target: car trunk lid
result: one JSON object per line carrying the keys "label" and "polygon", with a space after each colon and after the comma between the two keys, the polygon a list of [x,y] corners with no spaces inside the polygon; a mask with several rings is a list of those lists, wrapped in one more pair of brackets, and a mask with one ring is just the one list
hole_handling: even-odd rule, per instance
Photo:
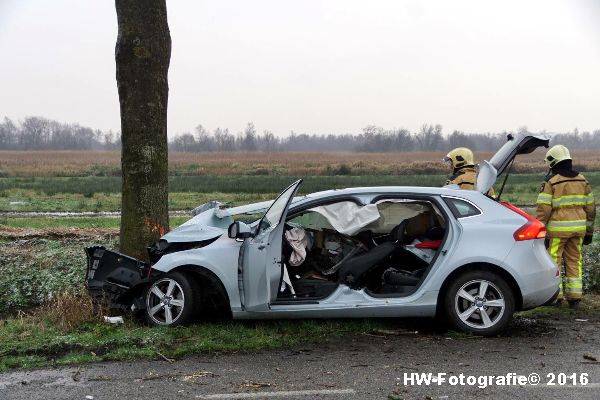
{"label": "car trunk lid", "polygon": [[514,135],[510,133],[507,137],[507,141],[493,156],[489,161],[484,161],[479,165],[476,182],[476,190],[483,193],[487,193],[501,174],[505,172],[508,167],[518,154],[527,154],[532,152],[539,147],[549,147],[550,136],[546,135],[520,134]]}

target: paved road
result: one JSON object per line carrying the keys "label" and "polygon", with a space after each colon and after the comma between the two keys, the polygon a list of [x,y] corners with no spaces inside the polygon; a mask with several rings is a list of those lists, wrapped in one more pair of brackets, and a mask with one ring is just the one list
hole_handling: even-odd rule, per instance
{"label": "paved road", "polygon": [[[405,330],[390,332],[374,332],[370,335],[336,340],[317,345],[278,350],[227,354],[204,354],[172,362],[160,361],[102,363],[73,367],[0,374],[0,399],[196,399],[380,399],[464,399],[477,398],[500,399],[524,398],[531,399],[600,399],[600,363],[583,357],[600,359],[600,318],[578,321],[573,317],[558,319],[538,320],[518,319],[507,337],[487,339],[435,333],[426,322],[408,322]],[[454,386],[442,381],[427,386],[404,381],[404,375],[413,373],[447,373],[446,379],[460,379],[459,374],[478,376],[485,375],[506,376],[510,373],[525,376],[538,373],[542,382],[538,385],[492,386],[482,389],[472,386]],[[546,386],[551,373],[577,374],[577,386],[572,386],[570,377],[567,386]],[[582,373],[588,374],[588,386],[579,386]],[[556,383],[563,380],[557,375]],[[510,374],[509,379],[519,379]]]}

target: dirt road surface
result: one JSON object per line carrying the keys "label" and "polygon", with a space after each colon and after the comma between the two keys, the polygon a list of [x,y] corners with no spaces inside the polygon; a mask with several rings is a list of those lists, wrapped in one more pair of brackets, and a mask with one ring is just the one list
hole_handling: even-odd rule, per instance
{"label": "dirt road surface", "polygon": [[[30,400],[35,399],[330,399],[510,399],[515,398],[538,399],[600,399],[600,318],[571,315],[538,319],[518,318],[505,336],[496,338],[483,338],[435,332],[428,321],[409,321],[404,329],[393,331],[374,331],[368,335],[339,339],[315,345],[268,351],[220,354],[204,354],[179,360],[168,360],[106,363],[0,374],[0,399]],[[464,375],[464,381],[485,375],[504,376],[512,386],[490,385],[484,388],[460,385],[460,374]],[[412,373],[447,373],[428,385],[409,381]],[[539,385],[518,384],[518,379],[534,380],[537,373],[540,380]],[[549,385],[554,374],[554,385]]]}

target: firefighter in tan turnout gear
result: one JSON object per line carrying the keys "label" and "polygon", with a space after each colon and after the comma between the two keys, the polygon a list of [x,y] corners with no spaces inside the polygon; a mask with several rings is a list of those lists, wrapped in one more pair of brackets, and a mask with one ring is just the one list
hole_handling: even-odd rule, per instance
{"label": "firefighter in tan turnout gear", "polygon": [[[475,188],[476,178],[477,172],[475,168],[475,162],[473,152],[468,148],[464,147],[460,147],[452,150],[444,157],[444,161],[451,163],[453,170],[453,174],[447,178],[446,185],[457,184],[461,189],[468,190],[474,190]],[[495,195],[492,187],[488,193],[492,197]]]}
{"label": "firefighter in tan turnout gear", "polygon": [[551,256],[557,263],[562,276],[557,304],[560,305],[564,297],[568,301],[571,308],[576,308],[582,296],[582,246],[592,243],[593,228],[596,211],[594,197],[590,186],[585,177],[572,169],[572,159],[567,148],[561,145],[554,145],[546,154],[545,162],[549,164],[551,170],[541,186],[537,201],[537,218],[546,224],[548,249]]}

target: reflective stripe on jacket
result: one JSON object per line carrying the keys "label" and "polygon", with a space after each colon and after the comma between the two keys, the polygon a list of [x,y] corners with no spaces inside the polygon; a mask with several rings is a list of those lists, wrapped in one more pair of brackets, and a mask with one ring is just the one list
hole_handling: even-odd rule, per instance
{"label": "reflective stripe on jacket", "polygon": [[561,237],[582,236],[593,233],[593,228],[596,211],[594,197],[590,185],[584,176],[580,174],[574,177],[566,177],[556,173],[543,183],[537,199],[537,218],[547,225],[548,237]]}

